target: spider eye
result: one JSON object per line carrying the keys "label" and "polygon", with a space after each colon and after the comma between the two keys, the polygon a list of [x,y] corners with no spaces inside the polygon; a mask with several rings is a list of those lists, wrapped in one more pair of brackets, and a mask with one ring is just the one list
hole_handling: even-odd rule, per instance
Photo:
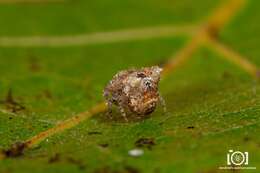
{"label": "spider eye", "polygon": [[151,82],[150,81],[146,81],[145,84],[146,87],[150,87],[151,86]]}
{"label": "spider eye", "polygon": [[145,88],[149,90],[152,89],[152,82],[148,80],[144,82],[144,84]]}
{"label": "spider eye", "polygon": [[143,78],[147,76],[143,73],[137,73],[137,77],[139,78]]}

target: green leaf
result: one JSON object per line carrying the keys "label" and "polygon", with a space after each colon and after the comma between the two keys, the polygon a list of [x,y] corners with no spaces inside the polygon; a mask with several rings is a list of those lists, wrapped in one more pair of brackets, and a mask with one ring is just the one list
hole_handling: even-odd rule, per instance
{"label": "green leaf", "polygon": [[[230,18],[223,11],[220,24],[216,20],[211,23],[210,17],[219,5],[228,5],[228,1],[213,1],[197,0],[172,1],[164,0],[160,1],[150,0],[137,1],[129,0],[124,1],[110,0],[88,2],[83,0],[73,1],[64,0],[54,2],[0,3],[0,145],[2,152],[0,156],[0,172],[72,172],[113,172],[140,173],[160,172],[164,173],[177,172],[218,172],[220,166],[227,166],[226,157],[229,150],[249,152],[249,166],[256,167],[255,173],[260,167],[259,137],[260,129],[260,90],[256,68],[260,66],[259,33],[259,2],[251,0],[241,6],[240,10],[228,9],[235,18]],[[118,112],[113,111],[113,119],[108,119],[102,105],[93,111],[93,107],[103,102],[102,90],[116,72],[133,67],[153,66],[157,64],[164,65],[169,71],[160,84],[160,91],[166,102],[168,112],[164,113],[161,106],[147,118],[125,122]],[[200,23],[211,24],[216,35],[210,30],[201,30],[224,49],[216,49],[215,45],[203,40],[205,36],[198,29],[205,26]],[[143,154],[138,157],[129,156],[129,151],[137,148],[143,150]],[[230,1],[239,6],[241,0]],[[175,27],[181,31],[167,32]],[[89,42],[89,35],[95,40],[100,41]],[[179,59],[182,63],[175,66]],[[185,55],[192,49],[191,54]]]}

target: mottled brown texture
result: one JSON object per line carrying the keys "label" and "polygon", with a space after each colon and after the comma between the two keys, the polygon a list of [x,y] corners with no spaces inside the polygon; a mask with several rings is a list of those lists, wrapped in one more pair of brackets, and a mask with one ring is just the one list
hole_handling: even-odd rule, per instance
{"label": "mottled brown texture", "polygon": [[158,89],[158,85],[160,80],[160,76],[162,69],[156,65],[152,67],[147,67],[139,69],[133,69],[121,71],[114,76],[113,78],[105,88],[104,91],[104,96],[106,100],[110,112],[111,112],[111,108],[113,104],[117,106],[125,119],[127,120],[126,115],[127,112],[133,113],[139,115],[146,115],[152,113],[155,109],[157,105],[161,100],[164,106],[163,100],[160,96]]}

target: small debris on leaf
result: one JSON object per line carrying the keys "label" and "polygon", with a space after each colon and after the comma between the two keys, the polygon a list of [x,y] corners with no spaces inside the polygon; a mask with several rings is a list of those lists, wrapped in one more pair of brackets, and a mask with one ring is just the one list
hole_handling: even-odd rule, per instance
{"label": "small debris on leaf", "polygon": [[54,163],[60,161],[60,155],[61,154],[57,153],[55,155],[50,158],[48,162],[50,163]]}
{"label": "small debris on leaf", "polygon": [[42,68],[39,62],[39,59],[34,56],[30,56],[29,63],[29,69],[33,72],[39,72],[41,69]]}
{"label": "small debris on leaf", "polygon": [[26,147],[26,144],[22,142],[18,142],[14,143],[9,149],[3,151],[3,153],[4,153],[6,157],[17,157],[22,155]]}
{"label": "small debris on leaf", "polygon": [[106,148],[110,145],[106,143],[102,144],[99,144],[99,146],[103,148]]}
{"label": "small debris on leaf", "polygon": [[7,94],[5,100],[0,102],[1,103],[5,105],[6,109],[10,110],[12,113],[16,113],[20,111],[25,110],[25,106],[24,106],[16,101],[13,96],[12,90],[10,89],[9,89]]}
{"label": "small debris on leaf", "polygon": [[83,170],[87,167],[86,166],[81,160],[74,159],[73,157],[68,157],[67,159],[67,163],[68,162],[77,166],[79,166],[77,167],[81,170]]}
{"label": "small debris on leaf", "polygon": [[143,155],[144,153],[145,152],[141,149],[133,149],[128,151],[128,155],[134,157],[139,157]]}
{"label": "small debris on leaf", "polygon": [[88,135],[102,135],[102,132],[96,131],[90,131],[89,130]]}
{"label": "small debris on leaf", "polygon": [[142,138],[138,139],[135,143],[135,146],[140,148],[141,147],[145,147],[149,149],[151,149],[155,144],[154,138]]}
{"label": "small debris on leaf", "polygon": [[141,172],[137,169],[133,167],[129,166],[125,166],[126,173],[138,173]]}

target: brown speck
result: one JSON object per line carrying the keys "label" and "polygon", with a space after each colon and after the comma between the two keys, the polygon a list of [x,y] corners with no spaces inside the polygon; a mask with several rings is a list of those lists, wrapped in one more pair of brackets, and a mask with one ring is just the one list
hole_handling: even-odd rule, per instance
{"label": "brown speck", "polygon": [[102,132],[96,131],[92,131],[88,132],[88,135],[102,135]]}
{"label": "brown speck", "polygon": [[46,89],[45,88],[42,92],[37,95],[36,94],[36,99],[40,99],[44,98],[49,99],[53,99],[53,96],[50,90]]}
{"label": "brown speck", "polygon": [[85,169],[86,166],[79,160],[72,158],[73,157],[62,158],[60,154],[58,153],[57,153],[49,159],[48,163],[64,162],[65,162],[75,165],[81,170]]}
{"label": "brown speck", "polygon": [[118,173],[113,171],[108,167],[102,167],[104,168],[99,168],[94,171],[94,173]]}
{"label": "brown speck", "polygon": [[49,159],[48,163],[54,163],[60,161],[60,155],[61,154],[57,153]]}
{"label": "brown speck", "polygon": [[82,162],[82,161],[75,159],[71,157],[69,157],[68,156],[67,161],[72,164],[77,165],[80,170],[84,170],[86,167],[87,166],[83,163]]}
{"label": "brown speck", "polygon": [[208,25],[206,29],[207,29],[207,33],[213,38],[217,39],[219,37],[218,32],[219,34],[218,27],[216,27],[213,23],[209,25]]}
{"label": "brown speck", "polygon": [[26,147],[26,144],[22,142],[18,142],[14,144],[8,149],[3,151],[6,157],[17,157],[22,155]]}
{"label": "brown speck", "polygon": [[246,136],[243,138],[244,142],[247,142],[251,139],[247,136]]}
{"label": "brown speck", "polygon": [[43,90],[43,94],[46,98],[51,99],[53,98],[52,94],[48,89],[44,89],[46,90]]}
{"label": "brown speck", "polygon": [[145,147],[149,149],[153,148],[151,147],[155,145],[155,142],[153,138],[141,138],[139,139],[135,142],[135,146],[138,147]]}
{"label": "brown speck", "polygon": [[139,173],[139,170],[133,167],[129,166],[125,166],[125,171],[128,173]]}
{"label": "brown speck", "polygon": [[9,89],[6,96],[5,100],[0,102],[1,103],[5,105],[6,109],[10,110],[12,113],[16,113],[20,111],[25,110],[25,106],[24,106],[16,101],[13,96],[12,90],[10,89]]}
{"label": "brown speck", "polygon": [[222,74],[222,78],[224,79],[228,79],[232,77],[232,74],[230,72],[226,71],[225,70]]}
{"label": "brown speck", "polygon": [[35,57],[30,57],[29,62],[29,67],[30,71],[35,72],[39,72],[41,70],[41,66],[39,62],[39,59]]}
{"label": "brown speck", "polygon": [[260,70],[257,70],[256,75],[257,78],[260,78]]}
{"label": "brown speck", "polygon": [[110,145],[106,143],[102,144],[99,144],[99,146],[103,148],[106,148]]}
{"label": "brown speck", "polygon": [[188,126],[187,129],[194,129],[196,127],[192,126]]}

